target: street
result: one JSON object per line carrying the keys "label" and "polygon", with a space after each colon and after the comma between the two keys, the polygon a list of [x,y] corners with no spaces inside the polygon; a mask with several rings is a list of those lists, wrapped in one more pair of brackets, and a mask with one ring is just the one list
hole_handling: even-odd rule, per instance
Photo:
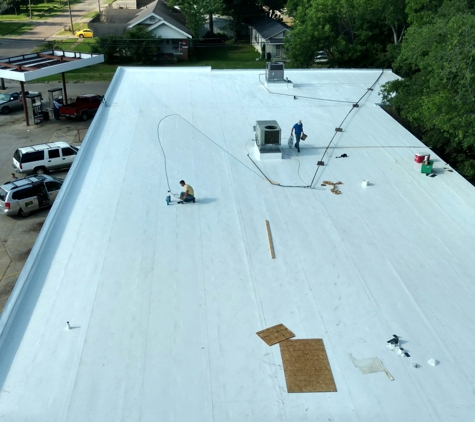
{"label": "street", "polygon": [[[26,32],[19,37],[9,38],[2,38],[0,41],[0,58],[9,57],[25,54],[31,51],[31,50],[49,40],[68,38],[63,36],[59,37],[55,36],[56,33],[62,30],[70,25],[70,17],[69,12],[62,12],[54,17],[41,21],[30,21],[36,27]],[[79,20],[86,13],[94,10],[98,10],[100,0],[84,0],[83,2],[71,7],[71,13],[73,22]]]}

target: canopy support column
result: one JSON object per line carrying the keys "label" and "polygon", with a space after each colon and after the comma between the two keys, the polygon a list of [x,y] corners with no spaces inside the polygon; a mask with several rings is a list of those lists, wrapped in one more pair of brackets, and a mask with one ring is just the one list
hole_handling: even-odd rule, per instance
{"label": "canopy support column", "polygon": [[61,74],[62,75],[63,93],[63,104],[66,105],[68,104],[67,95],[66,87],[65,74],[63,71]]}
{"label": "canopy support column", "polygon": [[24,86],[24,82],[22,81],[20,81],[21,88],[21,92],[23,105],[24,113],[25,117],[26,125],[29,126],[29,120],[27,108],[26,98]]}

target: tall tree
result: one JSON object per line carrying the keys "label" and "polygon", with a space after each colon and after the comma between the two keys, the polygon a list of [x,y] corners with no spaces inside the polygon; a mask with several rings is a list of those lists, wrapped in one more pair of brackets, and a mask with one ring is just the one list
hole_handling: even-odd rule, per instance
{"label": "tall tree", "polygon": [[192,33],[194,39],[199,37],[199,32],[204,24],[205,24],[207,19],[212,19],[212,14],[219,13],[223,10],[223,4],[222,0],[171,0],[167,3],[170,7],[179,6],[181,11],[185,17],[187,26]]}
{"label": "tall tree", "polygon": [[395,70],[405,78],[388,84],[383,90],[386,101],[397,107],[401,114],[415,126],[421,129],[424,141],[447,159],[467,177],[475,182],[475,50],[473,44],[475,29],[475,11],[468,1],[461,0],[448,0],[430,16],[418,8],[410,18],[414,23],[408,30],[401,48],[401,53],[395,65]]}
{"label": "tall tree", "polygon": [[230,26],[234,34],[234,39],[236,40],[241,30],[242,25],[246,22],[249,23],[253,20],[252,19],[262,15],[262,9],[258,3],[254,0],[223,0],[224,6],[224,12],[232,18]]}
{"label": "tall tree", "polygon": [[4,0],[0,2],[0,10],[2,13],[6,12],[10,9],[13,9],[16,15],[17,15],[21,5],[21,0]]}
{"label": "tall tree", "polygon": [[289,14],[294,17],[293,29],[287,39],[286,53],[290,58],[293,64],[300,67],[308,67],[313,63],[313,59],[319,50],[325,50],[330,60],[329,64],[342,67],[376,67],[389,66],[394,53],[391,49],[391,45],[399,44],[405,31],[407,19],[405,11],[405,0],[391,0],[389,6],[385,0],[288,0],[287,7]]}
{"label": "tall tree", "polygon": [[126,55],[131,58],[133,63],[147,64],[152,63],[154,58],[156,58],[160,48],[161,38],[154,35],[148,31],[146,27],[138,25],[131,29],[127,30],[123,36],[124,42],[123,46],[126,51]]}

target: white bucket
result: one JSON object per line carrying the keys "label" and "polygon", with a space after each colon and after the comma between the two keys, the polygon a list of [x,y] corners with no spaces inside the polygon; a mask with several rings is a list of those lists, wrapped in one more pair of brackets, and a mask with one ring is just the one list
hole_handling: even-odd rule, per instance
{"label": "white bucket", "polygon": [[362,182],[362,186],[365,187],[369,185],[369,181],[367,180],[363,180]]}

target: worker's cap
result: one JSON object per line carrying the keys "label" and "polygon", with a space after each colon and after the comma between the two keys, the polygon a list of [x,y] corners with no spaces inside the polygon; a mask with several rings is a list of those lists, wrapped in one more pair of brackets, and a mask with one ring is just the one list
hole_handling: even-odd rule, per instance
{"label": "worker's cap", "polygon": [[303,122],[300,120],[297,122],[300,124]]}

